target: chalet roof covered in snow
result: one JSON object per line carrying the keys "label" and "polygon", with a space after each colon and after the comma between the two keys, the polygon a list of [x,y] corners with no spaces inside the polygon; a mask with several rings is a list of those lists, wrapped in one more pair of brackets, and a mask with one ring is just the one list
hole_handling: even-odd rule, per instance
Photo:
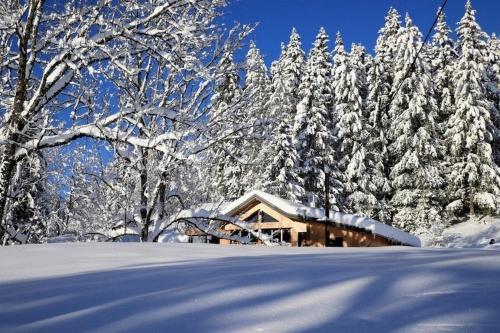
{"label": "chalet roof covered in snow", "polygon": [[[311,207],[289,201],[262,191],[257,190],[253,190],[240,198],[224,206],[219,210],[222,215],[233,215],[238,209],[254,200],[260,201],[281,212],[289,217],[297,219],[325,221],[325,215],[324,209]],[[421,243],[418,237],[370,218],[356,215],[337,212],[331,212],[328,221],[341,225],[359,228],[369,231],[374,234],[390,239],[402,244],[420,247]]]}

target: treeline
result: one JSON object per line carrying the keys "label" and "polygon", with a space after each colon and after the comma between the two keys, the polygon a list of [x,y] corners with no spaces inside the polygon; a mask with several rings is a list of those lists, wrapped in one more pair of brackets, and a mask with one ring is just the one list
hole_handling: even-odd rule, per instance
{"label": "treeline", "polygon": [[[257,46],[251,42],[245,61],[232,59],[252,33],[252,26],[236,26],[226,31],[217,24],[225,0],[170,1],[151,6],[139,0],[132,0],[134,7],[90,2],[85,7],[69,5],[54,9],[35,0],[28,0],[22,8],[15,1],[0,5],[0,70],[2,82],[0,93],[0,239],[3,244],[47,241],[50,237],[66,234],[91,235],[112,239],[124,233],[138,234],[142,241],[157,241],[165,229],[185,226],[185,219],[177,223],[177,213],[186,208],[203,207],[202,203],[232,200],[255,188],[298,202],[319,207],[324,205],[326,178],[329,182],[329,200],[338,210],[366,215],[424,237],[438,237],[445,225],[472,215],[497,215],[500,196],[500,44],[495,34],[489,36],[481,30],[469,0],[464,14],[457,27],[455,39],[443,13],[439,16],[431,41],[422,46],[422,34],[408,15],[404,19],[391,7],[379,32],[373,56],[359,43],[347,49],[339,32],[331,50],[327,31],[321,29],[306,56],[298,32],[293,30],[278,59],[268,69]],[[195,225],[207,233],[218,229],[211,221]]]}
{"label": "treeline", "polygon": [[325,174],[329,175],[330,200],[341,210],[369,216],[414,233],[438,235],[445,225],[469,215],[489,215],[498,213],[500,194],[499,162],[500,43],[494,34],[489,36],[480,29],[471,2],[467,1],[464,14],[456,29],[457,39],[453,39],[444,13],[440,13],[431,42],[423,45],[422,34],[407,14],[403,23],[397,10],[391,7],[379,32],[373,56],[369,55],[361,44],[353,44],[348,51],[339,32],[336,36],[333,51],[328,48],[329,37],[324,29],[320,30],[309,52],[305,56],[297,30],[293,30],[287,45],[282,47],[280,58],[272,63],[269,73],[256,46],[251,43],[246,62],[246,75],[243,83],[239,81],[238,72],[230,57],[223,63],[230,69],[229,74],[219,78],[217,92],[212,99],[214,114],[230,112],[233,116],[227,126],[246,134],[246,140],[232,140],[211,150],[207,164],[210,196],[236,198],[250,189],[259,188],[292,200],[320,207],[324,204]]}

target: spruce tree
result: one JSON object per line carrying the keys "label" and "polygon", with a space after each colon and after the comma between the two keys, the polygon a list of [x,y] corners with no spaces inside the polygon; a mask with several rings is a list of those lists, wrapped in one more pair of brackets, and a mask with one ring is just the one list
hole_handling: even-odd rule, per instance
{"label": "spruce tree", "polygon": [[[449,172],[448,153],[446,148],[445,139],[445,133],[449,119],[455,108],[453,80],[453,74],[456,57],[453,42],[450,36],[451,31],[446,22],[445,14],[442,11],[438,16],[434,35],[431,42],[429,51],[431,68],[431,74],[433,78],[434,86],[434,95],[438,108],[438,115],[436,119],[438,127],[437,129],[436,138],[440,143],[438,146],[438,152],[440,173],[444,178]],[[449,197],[443,192],[441,201],[444,208],[449,202]]]}
{"label": "spruce tree", "polygon": [[272,64],[272,92],[268,107],[271,111],[273,119],[273,128],[270,142],[263,149],[264,158],[260,159],[267,166],[264,174],[265,188],[269,192],[293,201],[300,201],[304,193],[302,185],[302,181],[297,172],[298,155],[293,140],[293,122],[299,100],[299,87],[304,68],[304,55],[298,33],[293,29],[287,47],[282,46],[282,52],[278,61]]}
{"label": "spruce tree", "polygon": [[429,67],[422,56],[417,56],[418,49],[422,46],[421,35],[418,29],[412,25],[411,19],[407,15],[405,28],[398,38],[398,43],[402,46],[395,57],[395,79],[393,91],[394,97],[390,106],[390,117],[395,121],[389,134],[394,140],[390,147],[390,154],[396,163],[391,170],[390,177],[394,191],[391,203],[395,210],[393,220],[394,225],[404,230],[421,234],[431,230],[435,233],[442,229],[443,224],[440,197],[440,190],[443,185],[443,180],[438,169],[438,160],[437,121],[438,109],[433,96],[433,86]]}
{"label": "spruce tree", "polygon": [[338,32],[334,52],[333,83],[334,101],[338,120],[337,125],[339,145],[339,169],[344,187],[344,193],[347,209],[352,212],[363,215],[371,216],[378,201],[372,193],[375,189],[371,179],[365,143],[369,135],[365,115],[366,97],[367,93],[365,68],[364,63],[364,49],[353,45],[351,55],[346,54],[342,38]]}
{"label": "spruce tree", "polygon": [[249,48],[246,58],[245,67],[246,71],[243,106],[243,115],[242,120],[247,128],[241,133],[243,137],[242,146],[244,161],[242,178],[238,181],[246,191],[253,189],[262,188],[264,180],[262,177],[264,173],[266,165],[260,161],[262,152],[261,144],[266,143],[270,140],[273,118],[272,113],[268,108],[268,104],[270,84],[267,74],[267,69],[263,58],[254,42],[251,42]]}
{"label": "spruce tree", "polygon": [[[291,33],[289,42],[285,49],[284,55],[279,63],[279,73],[285,94],[284,97],[283,104],[280,109],[282,110],[282,115],[295,117],[297,106],[300,101],[299,88],[304,73],[305,59],[304,51],[302,50],[301,39],[295,28],[293,28]],[[277,118],[280,119],[279,115]]]}
{"label": "spruce tree", "polygon": [[254,42],[251,42],[249,48],[246,58],[245,68],[246,72],[244,94],[246,104],[245,109],[246,117],[252,126],[251,129],[251,133],[256,132],[257,136],[260,136],[258,132],[265,134],[266,130],[265,124],[269,123],[271,119],[269,112],[267,112],[266,106],[269,96],[269,79],[267,75],[267,69],[263,57]]}
{"label": "spruce tree", "polygon": [[487,80],[486,85],[486,95],[491,104],[490,108],[491,117],[494,126],[493,149],[493,157],[497,166],[500,166],[500,41],[494,33],[493,33],[488,40],[486,52],[486,75]]}
{"label": "spruce tree", "polygon": [[212,201],[222,198],[236,198],[242,195],[245,190],[240,182],[243,173],[242,164],[243,151],[241,150],[242,146],[242,135],[245,117],[242,111],[242,105],[243,93],[239,82],[240,80],[235,64],[233,62],[232,54],[228,53],[223,56],[220,62],[220,68],[216,78],[216,89],[214,94],[211,99],[210,111],[211,109],[209,124],[213,136],[218,138],[217,143],[210,149],[208,159],[210,181],[213,185],[208,191]]}
{"label": "spruce tree", "polygon": [[392,191],[389,180],[389,172],[391,164],[388,154],[387,146],[389,145],[388,136],[388,132],[391,125],[388,114],[390,93],[392,84],[394,79],[394,59],[398,48],[397,39],[401,30],[400,21],[400,16],[396,9],[390,8],[386,17],[384,27],[380,29],[375,48],[375,56],[370,67],[368,72],[369,86],[367,104],[369,115],[369,127],[370,135],[366,144],[369,153],[373,162],[373,182],[376,187],[375,195],[378,202],[378,209],[375,213],[375,217],[383,222],[390,223],[392,218],[390,204],[390,199],[392,195]]}
{"label": "spruce tree", "polygon": [[379,72],[379,74],[384,75],[387,80],[387,84],[391,85],[394,79],[394,62],[399,48],[398,39],[402,29],[400,22],[400,16],[397,10],[391,7],[388,12],[387,16],[385,18],[385,24],[379,31],[379,35],[376,42],[375,53],[376,60],[382,64],[383,64],[383,72]]}
{"label": "spruce tree", "polygon": [[269,192],[277,195],[283,198],[299,203],[304,195],[303,185],[302,180],[297,172],[298,160],[298,155],[291,135],[293,128],[290,117],[285,117],[273,130],[271,143],[269,144],[273,147],[274,155],[270,156],[270,160],[265,171],[265,189]]}
{"label": "spruce tree", "polygon": [[441,125],[441,131],[444,131],[448,118],[455,108],[453,92],[452,79],[454,64],[456,57],[453,42],[450,35],[451,31],[446,22],[445,14],[442,11],[438,17],[433,38],[431,44],[431,54],[432,58],[431,69],[434,80],[435,94],[436,101],[439,108],[439,121]]}
{"label": "spruce tree", "polygon": [[500,192],[500,179],[498,169],[493,160],[492,142],[495,129],[491,117],[491,104],[486,97],[485,56],[485,34],[478,25],[470,1],[467,1],[465,14],[460,21],[457,28],[458,39],[457,46],[459,57],[455,66],[453,80],[454,80],[456,108],[448,123],[448,129],[445,134],[449,148],[449,156],[450,172],[448,182],[450,186],[449,190],[452,201],[447,208],[450,212],[460,215],[467,213],[472,217],[478,212],[488,214],[494,213],[497,209]]}
{"label": "spruce tree", "polygon": [[299,157],[299,175],[304,181],[305,197],[303,201],[312,206],[320,206],[324,205],[325,179],[325,174],[329,172],[331,184],[329,196],[334,204],[338,204],[340,185],[338,179],[339,175],[335,160],[335,154],[334,147],[335,143],[333,131],[334,127],[332,109],[332,96],[330,85],[331,66],[327,43],[328,37],[325,30],[321,28],[309,53],[302,82],[300,86],[300,94],[301,100],[297,108],[294,127],[294,136]]}

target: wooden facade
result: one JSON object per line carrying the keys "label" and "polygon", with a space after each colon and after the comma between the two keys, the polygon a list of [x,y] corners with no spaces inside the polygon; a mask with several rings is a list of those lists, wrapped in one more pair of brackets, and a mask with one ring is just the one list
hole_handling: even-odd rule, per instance
{"label": "wooden facade", "polygon": [[[242,220],[250,223],[254,231],[268,234],[272,234],[275,239],[289,243],[293,246],[312,246],[321,247],[325,246],[325,239],[327,239],[327,246],[346,247],[367,247],[386,246],[396,244],[392,241],[363,229],[340,225],[328,222],[326,226],[328,231],[325,234],[325,222],[317,221],[311,219],[288,216],[279,210],[257,199],[254,199],[243,205],[230,215],[237,216]],[[224,230],[228,232],[239,233],[245,233],[234,225],[225,225]],[[220,239],[220,244],[230,244],[229,240]]]}
{"label": "wooden facade", "polygon": [[[329,224],[327,226],[327,234],[328,246],[347,247],[372,247],[393,245],[391,241],[378,235],[373,234],[363,229],[355,229]],[[305,240],[301,246],[325,246],[325,224],[318,222],[306,222],[307,226],[307,232]]]}

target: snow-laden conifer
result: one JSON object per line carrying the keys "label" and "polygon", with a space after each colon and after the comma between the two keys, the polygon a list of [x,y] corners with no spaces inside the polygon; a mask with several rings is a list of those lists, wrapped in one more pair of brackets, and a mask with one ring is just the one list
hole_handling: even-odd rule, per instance
{"label": "snow-laden conifer", "polygon": [[[436,134],[436,140],[441,143],[438,146],[438,153],[440,173],[445,177],[449,170],[449,161],[447,148],[444,136],[450,116],[455,111],[455,107],[453,80],[453,75],[456,58],[453,42],[450,35],[451,31],[446,22],[444,12],[440,12],[438,16],[434,35],[428,49],[426,50],[429,57],[429,62],[431,66],[431,74],[433,78],[434,88],[434,95],[438,108],[438,115],[436,119],[438,127]],[[449,201],[448,195],[443,195],[443,205],[446,205]]]}
{"label": "snow-laden conifer", "polygon": [[293,143],[293,123],[299,99],[299,87],[304,68],[304,53],[301,47],[300,37],[294,28],[287,46],[283,46],[280,59],[272,65],[272,92],[269,104],[269,108],[273,117],[273,128],[270,141],[263,149],[266,168],[264,175],[265,189],[270,192],[293,201],[300,201],[304,195],[302,181],[297,172],[298,157],[296,147]]}
{"label": "snow-laden conifer", "polygon": [[443,180],[438,167],[438,160],[437,121],[438,109],[433,96],[433,88],[429,65],[417,53],[422,44],[421,35],[417,27],[413,26],[411,19],[407,15],[405,28],[398,38],[398,42],[401,46],[395,58],[395,76],[394,87],[401,87],[397,91],[393,90],[394,98],[390,106],[390,115],[393,120],[392,129],[389,134],[394,140],[390,147],[390,156],[396,162],[389,174],[394,192],[391,202],[394,210],[393,224],[402,229],[420,234],[432,230],[435,234],[443,227],[440,191],[443,185]]}
{"label": "snow-laden conifer", "polygon": [[384,27],[380,29],[375,48],[375,55],[368,72],[369,89],[367,103],[369,115],[370,135],[366,143],[373,164],[373,182],[376,187],[375,195],[379,202],[379,206],[376,216],[379,220],[390,223],[391,219],[390,205],[389,201],[392,194],[392,191],[389,180],[389,170],[392,163],[389,159],[387,148],[389,144],[388,137],[388,132],[391,125],[388,114],[390,93],[394,75],[394,59],[398,48],[397,39],[401,30],[400,21],[400,16],[396,9],[390,8],[386,17]]}
{"label": "snow-laden conifer", "polygon": [[266,105],[269,98],[269,79],[267,75],[267,68],[259,49],[257,47],[254,42],[251,42],[246,57],[245,69],[246,71],[244,93],[246,103],[244,113],[245,111],[247,120],[251,126],[250,129],[250,134],[254,134],[257,136],[261,136],[267,134],[265,130],[265,124],[270,122],[271,118],[271,115],[266,108]]}
{"label": "snow-laden conifer", "polygon": [[269,144],[273,146],[274,155],[270,156],[269,164],[266,164],[264,188],[270,193],[278,195],[283,198],[298,202],[303,198],[304,192],[301,178],[297,172],[298,160],[297,152],[291,135],[293,128],[291,118],[285,117],[275,128],[272,133],[272,139]]}
{"label": "snow-laden conifer", "polygon": [[[451,31],[446,22],[445,14],[442,11],[438,17],[435,29],[435,33],[432,39],[431,46],[431,68],[434,84],[436,101],[439,108],[439,120],[441,124],[445,124],[449,116],[454,110],[454,102],[452,81],[453,69],[454,63],[456,59],[453,42],[450,35]],[[441,131],[446,127],[443,125]]]}
{"label": "snow-laden conifer", "polygon": [[297,108],[294,127],[294,136],[299,157],[299,174],[304,182],[304,188],[306,192],[304,200],[308,205],[317,206],[322,206],[325,189],[325,173],[330,173],[331,191],[330,196],[333,203],[338,203],[340,186],[338,180],[338,170],[334,156],[335,152],[334,127],[332,109],[333,99],[330,86],[331,66],[327,43],[328,37],[325,30],[321,28],[309,53],[303,78],[300,87],[300,94],[301,100]]}
{"label": "snow-laden conifer", "polygon": [[210,168],[209,172],[212,186],[210,190],[215,199],[224,198],[235,198],[243,194],[244,190],[240,182],[243,171],[242,159],[243,155],[242,146],[242,135],[245,117],[242,108],[242,98],[243,94],[238,73],[233,60],[232,54],[228,53],[221,59],[219,72],[216,78],[216,89],[214,94],[211,99],[212,118],[209,120],[215,124],[212,130],[220,132],[217,135],[222,139],[210,150],[208,159]]}
{"label": "snow-laden conifer", "polygon": [[500,166],[500,41],[494,32],[488,40],[486,52],[486,95],[491,104],[491,118],[494,125],[493,148],[493,158],[497,165]]}
{"label": "snow-laden conifer", "polygon": [[448,181],[450,186],[449,193],[451,201],[447,208],[450,212],[459,214],[468,213],[473,217],[477,212],[486,213],[492,213],[497,210],[500,193],[500,180],[498,168],[493,161],[493,155],[492,146],[494,130],[494,125],[491,118],[491,104],[486,97],[485,54],[485,34],[476,21],[475,12],[472,8],[470,1],[467,1],[465,14],[460,21],[457,28],[459,57],[455,66],[453,79],[456,108],[448,123],[448,129],[445,134],[449,148],[449,156],[450,170]]}
{"label": "snow-laden conifer", "polygon": [[338,154],[341,179],[344,185],[344,193],[347,209],[355,213],[363,215],[372,215],[378,201],[372,193],[375,189],[371,179],[371,173],[365,143],[369,136],[365,114],[367,89],[366,84],[366,74],[364,64],[364,49],[356,46],[352,46],[352,51],[350,55],[346,53],[340,33],[338,33],[334,52],[333,83],[334,102],[336,111],[339,149]]}
{"label": "snow-laden conifer", "polygon": [[[281,115],[288,115],[295,116],[297,106],[300,100],[299,91],[299,86],[304,73],[305,57],[301,42],[301,38],[295,28],[293,28],[291,33],[289,42],[284,50],[283,57],[279,60],[278,70],[281,82],[285,93],[283,102]],[[277,104],[275,107],[275,113],[278,119],[280,118]]]}
{"label": "snow-laden conifer", "polygon": [[266,167],[266,163],[262,163],[264,159],[262,155],[262,145],[266,145],[270,139],[272,128],[273,116],[268,104],[270,93],[270,83],[267,74],[267,69],[260,51],[257,47],[254,42],[251,42],[249,48],[246,58],[245,67],[246,71],[244,93],[244,100],[242,104],[242,123],[246,128],[241,134],[242,138],[241,147],[244,161],[242,178],[238,180],[244,191],[262,188],[264,180],[263,175]]}
{"label": "snow-laden conifer", "polygon": [[379,30],[375,48],[375,56],[379,61],[385,65],[384,73],[389,80],[388,84],[391,84],[394,76],[394,65],[395,57],[400,46],[397,41],[401,32],[400,15],[396,9],[391,7],[386,15],[384,27]]}

